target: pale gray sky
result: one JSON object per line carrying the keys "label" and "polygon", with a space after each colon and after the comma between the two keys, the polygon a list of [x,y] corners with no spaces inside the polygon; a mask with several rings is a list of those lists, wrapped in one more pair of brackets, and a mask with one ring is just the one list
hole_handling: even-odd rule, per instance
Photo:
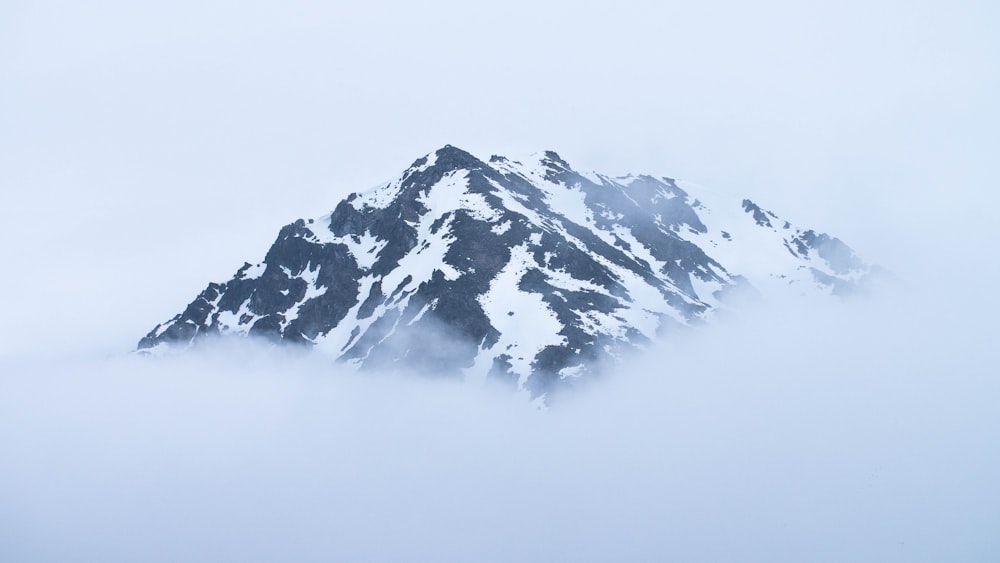
{"label": "pale gray sky", "polygon": [[[991,2],[525,2],[370,2],[355,6],[322,2],[57,2],[7,1],[0,10],[0,214],[5,260],[25,274],[1,282],[18,316],[47,309],[44,320],[4,327],[3,341],[26,347],[49,325],[120,315],[116,346],[174,312],[210,280],[226,279],[239,264],[262,255],[279,226],[300,216],[322,214],[347,194],[392,177],[419,156],[448,142],[486,156],[554,149],[578,168],[668,175],[753,197],[793,221],[840,235],[870,259],[902,269],[901,225],[931,211],[943,222],[989,208],[964,202],[998,197],[981,185],[997,151],[998,43],[995,37],[997,10]],[[42,303],[19,296],[46,292]]]}

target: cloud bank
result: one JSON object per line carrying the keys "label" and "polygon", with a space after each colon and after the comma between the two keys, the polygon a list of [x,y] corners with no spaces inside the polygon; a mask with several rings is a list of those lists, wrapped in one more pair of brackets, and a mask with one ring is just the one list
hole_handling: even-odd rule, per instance
{"label": "cloud bank", "polygon": [[226,342],[190,354],[158,358],[131,356],[88,362],[60,360],[6,361],[0,377],[0,550],[16,561],[421,560],[451,561],[652,560],[719,561],[988,560],[1000,553],[995,531],[1000,518],[1000,418],[994,406],[1000,385],[994,375],[997,357],[984,330],[968,323],[953,323],[941,303],[913,311],[921,295],[900,290],[896,296],[798,308],[773,303],[701,331],[679,334],[545,413],[506,390],[424,378],[351,373],[323,357]]}

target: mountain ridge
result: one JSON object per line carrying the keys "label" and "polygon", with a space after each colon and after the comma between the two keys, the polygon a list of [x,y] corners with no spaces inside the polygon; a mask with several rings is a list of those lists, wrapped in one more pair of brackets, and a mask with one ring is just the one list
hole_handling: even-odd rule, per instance
{"label": "mountain ridge", "polygon": [[393,181],[363,193],[351,193],[329,213],[313,219],[300,219],[284,227],[260,263],[245,263],[228,282],[212,283],[178,315],[154,328],[137,345],[144,352],[194,343],[206,335],[247,335],[316,347],[361,370],[407,370],[500,380],[540,397],[594,373],[596,365],[650,344],[667,326],[700,324],[725,308],[726,294],[738,290],[847,294],[873,270],[837,237],[798,228],[748,199],[727,202],[706,192],[692,195],[672,178],[645,175],[618,177],[577,172],[553,150],[523,162],[496,155],[485,161],[449,144],[420,158]]}

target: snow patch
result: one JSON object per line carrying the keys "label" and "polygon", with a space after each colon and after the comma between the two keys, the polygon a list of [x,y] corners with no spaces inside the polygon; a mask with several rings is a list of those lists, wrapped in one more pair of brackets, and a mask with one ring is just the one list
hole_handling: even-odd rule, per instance
{"label": "snow patch", "polygon": [[511,260],[497,275],[491,283],[488,291],[477,299],[490,320],[491,325],[500,332],[500,339],[491,349],[511,356],[510,363],[514,372],[519,375],[519,386],[523,387],[524,383],[531,372],[531,364],[536,354],[547,346],[565,344],[565,338],[558,333],[564,328],[540,294],[518,290],[518,285],[526,272],[536,266],[527,245],[522,244],[511,249]]}

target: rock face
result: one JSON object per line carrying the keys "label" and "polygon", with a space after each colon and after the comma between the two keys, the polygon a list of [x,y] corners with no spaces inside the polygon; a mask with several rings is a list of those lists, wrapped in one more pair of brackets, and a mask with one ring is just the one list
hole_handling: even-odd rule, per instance
{"label": "rock face", "polygon": [[724,306],[728,292],[741,288],[762,292],[847,293],[872,270],[843,243],[831,236],[797,228],[749,200],[726,201],[707,192],[691,195],[672,179],[647,176],[612,177],[578,173],[552,151],[522,163],[494,155],[488,162],[449,145],[414,162],[397,180],[366,193],[349,195],[330,214],[285,225],[261,262],[245,265],[226,283],[211,283],[183,312],[155,328],[138,343],[141,351],[194,343],[206,335],[255,335],[283,342],[317,346],[361,370],[410,370],[447,376],[493,378],[542,397],[595,371],[597,364],[646,345],[665,327],[700,323]]}

